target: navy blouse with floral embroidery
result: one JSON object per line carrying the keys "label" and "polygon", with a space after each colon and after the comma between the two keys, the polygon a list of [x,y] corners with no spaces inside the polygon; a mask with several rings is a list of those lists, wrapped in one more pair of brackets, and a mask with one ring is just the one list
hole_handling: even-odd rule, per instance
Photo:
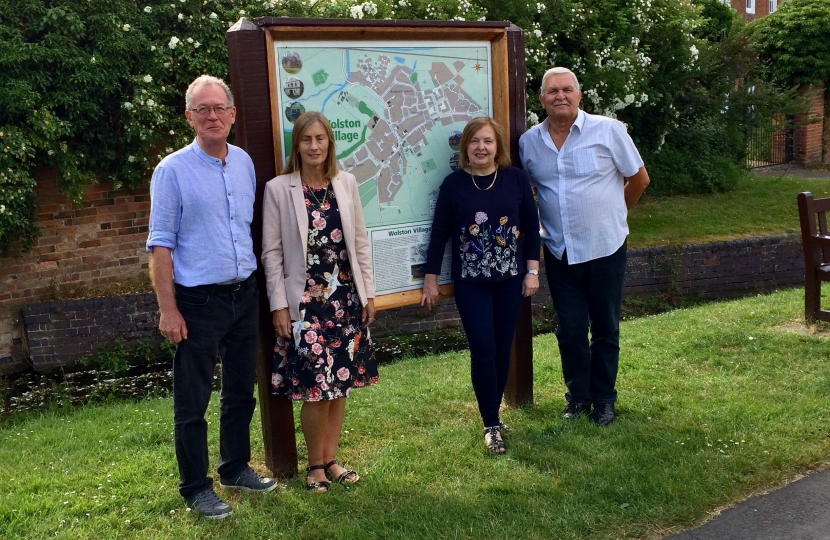
{"label": "navy blouse with floral embroidery", "polygon": [[445,178],[438,195],[424,273],[440,274],[443,256],[447,240],[452,237],[452,279],[474,282],[495,282],[525,273],[527,260],[539,261],[540,242],[538,213],[527,176],[521,169],[511,166],[499,169],[493,188],[481,190],[491,184],[492,176],[476,177],[478,189],[467,171],[460,170],[452,173]]}

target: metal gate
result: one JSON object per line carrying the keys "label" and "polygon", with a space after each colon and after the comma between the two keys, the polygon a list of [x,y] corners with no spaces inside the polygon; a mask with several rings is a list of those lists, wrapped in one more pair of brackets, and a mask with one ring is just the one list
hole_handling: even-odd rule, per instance
{"label": "metal gate", "polygon": [[747,165],[753,168],[791,163],[793,157],[792,129],[777,129],[766,127],[753,127],[748,130],[747,137]]}

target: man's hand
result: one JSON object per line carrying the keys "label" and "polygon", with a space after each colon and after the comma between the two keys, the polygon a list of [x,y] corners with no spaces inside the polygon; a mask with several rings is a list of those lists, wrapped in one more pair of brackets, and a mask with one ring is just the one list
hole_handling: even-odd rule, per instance
{"label": "man's hand", "polygon": [[361,322],[363,327],[366,328],[374,322],[375,318],[376,310],[374,304],[374,300],[370,298],[367,300],[367,304],[362,307],[361,314]]}
{"label": "man's hand", "polygon": [[427,305],[428,309],[432,309],[439,298],[440,294],[437,282],[437,274],[425,274],[424,284],[422,292],[421,306]]}
{"label": "man's hand", "polygon": [[184,319],[178,309],[174,309],[170,311],[161,312],[159,322],[159,329],[161,334],[174,345],[178,345],[181,341],[187,339],[187,328]]}
{"label": "man's hand", "polygon": [[287,338],[291,338],[291,324],[289,312],[287,308],[279,309],[272,312],[272,321],[275,328],[276,335],[280,337]]}

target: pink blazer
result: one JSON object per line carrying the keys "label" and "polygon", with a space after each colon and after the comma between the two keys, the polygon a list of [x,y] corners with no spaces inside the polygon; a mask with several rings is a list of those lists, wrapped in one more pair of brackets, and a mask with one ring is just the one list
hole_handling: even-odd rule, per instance
{"label": "pink blazer", "polygon": [[[288,307],[291,320],[299,320],[299,305],[305,288],[308,234],[308,220],[299,172],[278,176],[266,184],[263,206],[263,234],[261,258],[266,276],[267,291],[271,311]],[[371,267],[370,248],[356,181],[352,174],[340,171],[330,182],[338,203],[346,247],[353,273],[356,288],[362,304],[366,305],[368,299],[376,297]]]}

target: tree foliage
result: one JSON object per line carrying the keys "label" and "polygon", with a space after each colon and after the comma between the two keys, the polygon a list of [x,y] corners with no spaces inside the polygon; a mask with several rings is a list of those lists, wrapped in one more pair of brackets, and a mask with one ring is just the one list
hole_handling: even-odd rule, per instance
{"label": "tree foliage", "polygon": [[786,0],[776,12],[766,17],[753,21],[749,26],[749,33],[762,60],[769,69],[770,78],[788,86],[830,82],[830,0]]}
{"label": "tree foliage", "polygon": [[[757,112],[770,108],[777,94],[758,83],[749,95],[754,61],[735,29],[744,24],[717,0],[556,0],[141,0],[0,0],[0,169],[0,250],[31,247],[37,238],[35,180],[41,168],[56,169],[59,186],[70,199],[78,202],[87,183],[110,182],[115,186],[137,187],[148,180],[152,168],[165,154],[191,140],[192,132],[184,120],[182,95],[189,81],[204,72],[228,79],[226,31],[237,19],[265,16],[455,20],[509,20],[525,29],[529,117],[533,123],[542,111],[537,97],[542,74],[553,64],[574,68],[584,87],[583,107],[588,111],[617,116],[627,123],[653,174],[652,191],[708,191],[728,188],[731,171],[739,171],[743,158],[742,131],[749,105]],[[794,3],[819,3],[812,0],[790,0]]]}

